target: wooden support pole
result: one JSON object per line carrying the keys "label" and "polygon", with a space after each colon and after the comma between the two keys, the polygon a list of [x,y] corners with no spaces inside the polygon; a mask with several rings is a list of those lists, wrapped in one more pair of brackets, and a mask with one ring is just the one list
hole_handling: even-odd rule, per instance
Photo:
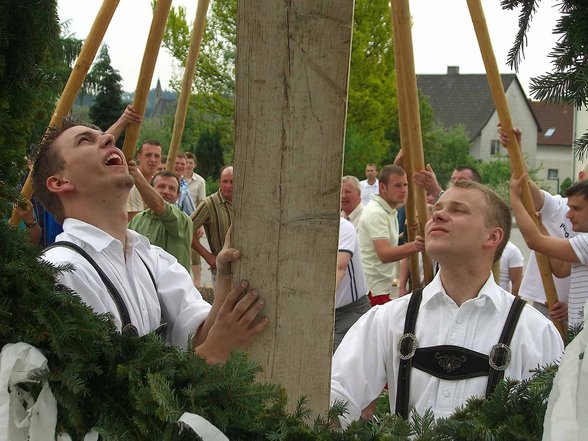
{"label": "wooden support pole", "polygon": [[[50,121],[49,126],[56,126],[61,125],[62,119],[69,114],[72,108],[79,91],[82,86],[88,72],[105,35],[106,31],[115,12],[120,0],[104,0],[91,28],[83,44],[82,48],[66,84]],[[31,174],[29,174],[21,190],[22,197],[30,201],[33,193]],[[10,221],[11,225],[16,226],[19,218],[14,211]]]}
{"label": "wooden support pole", "polygon": [[[486,70],[489,85],[502,129],[507,133],[512,134],[513,126],[503,85],[499,72],[491,42],[482,6],[480,0],[467,0],[469,10]],[[557,295],[548,258],[536,252],[537,260],[549,308],[558,300]],[[526,166],[519,146],[515,136],[510,136],[510,143],[507,147],[512,174],[517,178],[526,173]],[[538,226],[538,221],[535,215],[535,209],[532,199],[530,188],[528,182],[523,182],[522,201],[527,211]],[[553,321],[565,342],[567,334],[563,324],[559,321]]]}
{"label": "wooden support pole", "polygon": [[293,409],[299,396],[307,396],[310,408],[324,415],[329,408],[330,368],[332,355],[336,261],[340,215],[340,193],[353,17],[353,0],[238,0],[236,108],[234,179],[234,245],[243,252],[234,269],[235,281],[247,278],[265,299],[269,325],[251,347],[250,353],[263,367],[262,378],[284,385],[288,393],[289,408]]}
{"label": "wooden support pole", "polygon": [[193,81],[203,35],[205,27],[206,17],[210,0],[199,0],[191,36],[190,45],[185,68],[176,110],[172,135],[166,166],[167,171],[173,171],[175,166],[175,161],[179,148],[184,129],[189,100],[191,95]]}
{"label": "wooden support pole", "polygon": [[[158,0],[155,7],[142,62],[139,76],[134,96],[133,105],[137,113],[144,117],[145,109],[155,66],[166,24],[172,0]],[[140,129],[140,124],[130,124],[126,130],[123,148],[123,152],[128,162],[133,158]]]}
{"label": "wooden support pole", "polygon": [[[405,169],[410,186],[414,172],[425,169],[418,96],[418,93],[414,63],[410,12],[408,0],[391,0],[395,60],[398,104],[402,146],[408,165]],[[417,223],[417,232],[424,237],[424,227],[428,219],[428,210],[425,190],[414,185],[411,190],[416,208],[416,217],[413,213],[409,214],[407,205],[407,218],[410,226],[412,217],[412,224]],[[430,282],[433,278],[433,271],[431,261],[427,254],[423,251],[422,255],[423,263],[423,271],[425,284]]]}

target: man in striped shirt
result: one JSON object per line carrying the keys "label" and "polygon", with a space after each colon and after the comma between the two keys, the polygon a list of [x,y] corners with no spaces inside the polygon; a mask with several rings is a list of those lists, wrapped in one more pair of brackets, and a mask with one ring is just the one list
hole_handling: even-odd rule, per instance
{"label": "man in striped shirt", "polygon": [[192,216],[194,232],[203,225],[210,248],[210,251],[205,248],[194,234],[194,238],[192,241],[192,248],[205,259],[215,275],[216,269],[216,256],[222,249],[227,231],[232,223],[233,213],[232,209],[233,183],[233,166],[226,166],[221,169],[220,176],[219,190],[206,198],[204,201],[199,204]]}
{"label": "man in striped shirt", "polygon": [[584,234],[588,231],[588,181],[577,182],[566,190],[567,204],[569,208],[566,214],[572,225],[572,230],[578,234],[570,239],[550,236],[541,232],[528,214],[521,201],[522,181],[529,178],[525,175],[517,179],[511,179],[511,186],[510,193],[512,209],[517,221],[520,230],[529,248],[550,257],[550,262],[553,274],[557,277],[565,277],[570,275],[570,289],[568,303],[568,325],[584,324],[584,305],[588,299],[588,234]]}

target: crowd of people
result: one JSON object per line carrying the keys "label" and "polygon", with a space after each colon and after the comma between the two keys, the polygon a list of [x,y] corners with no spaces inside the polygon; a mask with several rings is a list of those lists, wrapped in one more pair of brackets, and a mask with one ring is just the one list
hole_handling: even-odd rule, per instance
{"label": "crowd of people", "polygon": [[[404,208],[409,188],[400,153],[393,165],[366,164],[366,180],[344,175],[341,181],[341,214],[337,257],[331,401],[346,401],[348,412],[341,420],[343,426],[356,419],[371,419],[376,398],[388,387],[391,411],[406,417],[413,411],[421,413],[430,407],[436,416],[447,416],[473,395],[488,396],[501,378],[526,379],[539,367],[558,360],[563,352],[563,340],[549,318],[573,324],[583,323],[583,305],[588,297],[588,241],[582,233],[588,231],[588,184],[585,169],[564,198],[546,193],[530,181],[534,203],[549,234],[537,228],[520,201],[522,178],[511,180],[511,207],[483,184],[480,175],[471,167],[456,167],[445,190],[430,165],[413,175],[414,184],[425,189],[431,213],[424,232],[408,239]],[[32,240],[46,248],[42,258],[56,264],[73,263],[74,271],[61,273],[60,281],[74,290],[97,312],[111,313],[119,330],[140,335],[160,329],[170,343],[191,348],[211,362],[224,361],[231,350],[245,348],[268,324],[262,316],[264,299],[245,282],[232,288],[230,265],[241,254],[230,246],[230,227],[232,222],[233,166],[221,168],[218,191],[206,196],[205,180],[194,171],[198,160],[192,153],[178,153],[173,173],[166,170],[160,141],[144,140],[134,160],[127,162],[115,141],[128,125],[140,123],[141,118],[130,105],[107,132],[69,119],[60,128],[52,128],[43,139],[32,168],[34,203],[18,212]],[[522,252],[509,240],[513,213],[529,247],[550,257],[560,300],[548,309],[533,256],[524,272]],[[432,258],[434,279],[422,289],[411,289],[408,259],[425,251]],[[196,287],[200,285],[202,257],[214,273],[215,296],[212,305],[205,302]],[[63,230],[52,238],[44,238],[38,204]],[[502,143],[521,132],[501,133]],[[500,262],[499,275],[491,272],[496,262]],[[210,247],[202,245],[204,235]]]}

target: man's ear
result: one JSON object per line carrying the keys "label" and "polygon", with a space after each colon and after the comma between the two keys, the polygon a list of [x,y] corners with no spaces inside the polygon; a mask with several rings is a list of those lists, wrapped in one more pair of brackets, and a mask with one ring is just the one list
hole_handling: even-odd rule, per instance
{"label": "man's ear", "polygon": [[55,193],[62,193],[71,191],[74,189],[74,185],[67,179],[57,176],[53,175],[48,178],[46,182],[46,185],[49,191]]}
{"label": "man's ear", "polygon": [[484,243],[484,246],[490,248],[497,248],[502,242],[504,238],[504,231],[499,227],[494,227],[488,230],[488,235]]}

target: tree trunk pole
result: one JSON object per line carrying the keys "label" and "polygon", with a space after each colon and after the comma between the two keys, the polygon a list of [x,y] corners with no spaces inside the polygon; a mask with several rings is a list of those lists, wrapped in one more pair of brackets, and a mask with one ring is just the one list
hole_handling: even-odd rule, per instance
{"label": "tree trunk pole", "polygon": [[[499,72],[480,0],[467,0],[468,6],[487,74],[487,78],[502,129],[506,132],[512,134],[513,126],[502,81]],[[547,257],[536,253],[537,260],[549,308],[558,301],[557,294],[553,280],[550,265]],[[506,146],[508,151],[512,175],[517,178],[526,173],[526,166],[516,137],[510,135],[510,144]],[[533,203],[529,185],[525,180],[523,184],[522,201],[527,211],[539,227],[539,223],[535,215],[535,208]],[[554,324],[565,341],[566,337],[566,332],[562,322],[553,320]]]}
{"label": "tree trunk pole", "polygon": [[[63,117],[69,114],[79,91],[84,81],[99,48],[108,27],[120,0],[104,0],[91,28],[89,33],[84,42],[82,48],[66,84],[50,121],[49,126],[57,126],[61,125]],[[22,197],[30,201],[33,193],[31,176],[30,172],[21,190]],[[9,223],[13,226],[16,226],[18,218],[15,211],[14,211]]]}
{"label": "tree trunk pole", "polygon": [[[413,47],[411,29],[411,18],[408,0],[391,0],[396,70],[397,92],[401,134],[403,150],[409,158],[409,165],[406,170],[408,180],[410,185],[414,171],[425,169],[422,139],[417,86],[413,54]],[[417,215],[412,217],[416,221],[418,234],[424,236],[424,227],[428,219],[428,208],[426,202],[425,190],[413,185],[412,192],[414,198]],[[428,283],[433,279],[433,274],[431,261],[427,254],[422,252],[424,280]],[[410,218],[407,210],[407,218],[410,224]],[[402,133],[403,128],[408,133]]]}
{"label": "tree trunk pole", "polygon": [[[145,109],[155,66],[166,24],[172,0],[158,0],[156,4],[145,49],[134,97],[133,105],[137,113],[144,117]],[[123,152],[128,162],[133,158],[140,129],[140,124],[130,124],[126,131],[123,147]]]}
{"label": "tree trunk pole", "polygon": [[263,296],[269,325],[250,347],[250,356],[262,365],[262,380],[282,383],[288,394],[288,409],[293,410],[299,397],[307,396],[309,408],[324,416],[329,406],[331,360],[332,356],[337,245],[340,220],[340,192],[353,18],[353,0],[238,0],[237,39],[234,185],[233,200],[234,216],[233,231],[234,245],[243,255],[233,267],[234,282],[246,278]]}
{"label": "tree trunk pole", "polygon": [[192,86],[206,21],[206,17],[210,0],[199,0],[191,36],[189,51],[187,58],[179,97],[175,115],[173,131],[166,166],[167,171],[173,171],[182,136],[184,130],[189,100],[191,95]]}

